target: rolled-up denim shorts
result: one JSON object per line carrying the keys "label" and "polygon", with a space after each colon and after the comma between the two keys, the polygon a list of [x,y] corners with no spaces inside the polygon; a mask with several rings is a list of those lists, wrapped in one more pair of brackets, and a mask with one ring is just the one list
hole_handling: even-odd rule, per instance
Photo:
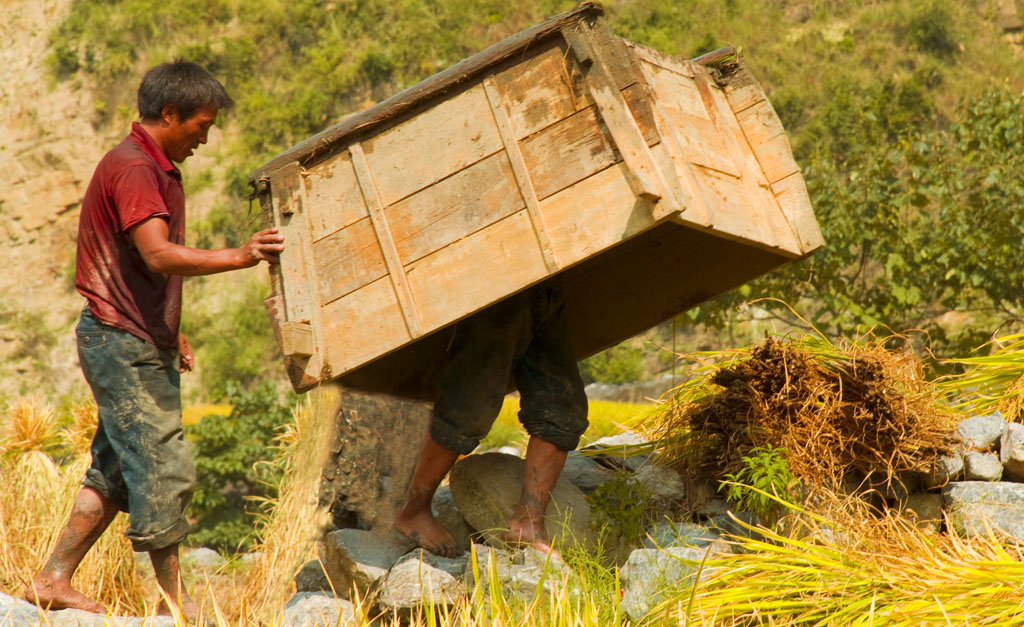
{"label": "rolled-up denim shorts", "polygon": [[189,524],[185,514],[192,497],[196,475],[191,455],[183,436],[177,350],[162,349],[128,332],[102,323],[85,308],[76,329],[80,365],[93,393],[98,409],[99,424],[91,445],[92,463],[82,483],[114,502],[119,509],[129,513],[129,526],[126,534],[136,551],[153,551],[179,543],[188,534]]}
{"label": "rolled-up denim shorts", "polygon": [[564,450],[574,450],[588,425],[588,405],[581,376],[571,348],[560,288],[556,284],[542,283],[459,322],[453,339],[450,359],[441,377],[441,390],[433,409],[429,433],[434,441],[461,454],[471,453],[488,432],[499,413],[511,379],[520,393],[519,420],[529,434],[551,443]]}

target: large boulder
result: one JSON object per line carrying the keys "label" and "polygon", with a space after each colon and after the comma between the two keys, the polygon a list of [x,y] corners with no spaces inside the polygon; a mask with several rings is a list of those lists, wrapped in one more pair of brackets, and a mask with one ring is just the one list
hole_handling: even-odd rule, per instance
{"label": "large boulder", "polygon": [[568,569],[560,560],[531,548],[513,551],[509,551],[484,545],[474,544],[472,549],[475,560],[468,565],[465,577],[468,584],[476,586],[487,595],[493,586],[507,595],[528,601],[538,594],[549,594],[559,589],[567,581]]}
{"label": "large boulder", "polygon": [[567,459],[561,475],[585,493],[589,494],[595,490],[601,485],[612,479],[615,475],[614,471],[602,465],[594,458],[586,455],[570,454]]}
{"label": "large boulder", "polygon": [[1024,541],[1024,484],[1005,482],[975,482],[952,482],[942,489],[942,496],[949,522],[955,532],[965,536],[987,536],[990,530],[1000,537],[1019,542]]}
{"label": "large boulder", "polygon": [[108,616],[74,609],[45,611],[23,600],[0,593],[0,624],[4,627],[34,627],[40,625],[46,625],[54,627],[174,627],[176,623],[171,617],[147,617],[143,618],[133,617]]}
{"label": "large boulder", "polygon": [[723,540],[719,531],[702,525],[686,522],[674,522],[667,520],[663,520],[652,527],[648,530],[643,542],[644,548],[655,549],[673,547],[693,547],[703,549],[711,548],[711,555],[730,552],[728,543]]}
{"label": "large boulder", "polygon": [[357,529],[343,529],[327,534],[323,543],[320,556],[328,576],[338,594],[348,599],[354,587],[358,591],[360,598],[365,598],[386,575],[389,569],[396,564],[400,557],[409,551],[412,547],[408,542],[399,539],[395,533],[384,535]]}
{"label": "large boulder", "polygon": [[[488,544],[501,546],[499,538],[520,499],[525,471],[525,460],[498,452],[467,456],[456,463],[449,476],[449,483],[456,506],[470,525],[483,535]],[[554,488],[545,516],[545,527],[550,538],[558,537],[570,542],[579,542],[592,549],[597,545],[597,534],[591,529],[589,506],[582,491],[562,476]]]}
{"label": "large boulder", "polygon": [[311,560],[303,565],[295,576],[294,580],[297,592],[318,592],[331,590],[331,584],[326,574],[323,564],[318,560]]}

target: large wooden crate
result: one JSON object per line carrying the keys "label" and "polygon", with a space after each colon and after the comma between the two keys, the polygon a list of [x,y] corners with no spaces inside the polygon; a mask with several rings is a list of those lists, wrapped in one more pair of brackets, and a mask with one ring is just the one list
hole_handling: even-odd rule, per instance
{"label": "large wooden crate", "polygon": [[597,4],[586,3],[508,39],[363,112],[349,117],[277,156],[250,176],[260,198],[265,224],[278,226],[287,238],[280,266],[272,270],[273,294],[267,303],[294,387],[300,391],[335,378],[354,388],[431,400],[456,321],[558,273],[564,286],[573,347],[579,358],[586,357],[792,260],[804,258],[823,243],[785,133],[765,94],[739,60],[719,53],[688,61],[628,42],[611,33]]}

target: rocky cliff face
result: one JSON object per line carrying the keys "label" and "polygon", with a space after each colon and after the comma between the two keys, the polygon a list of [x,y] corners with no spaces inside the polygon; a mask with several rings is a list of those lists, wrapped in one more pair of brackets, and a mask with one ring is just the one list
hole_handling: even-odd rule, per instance
{"label": "rocky cliff face", "polygon": [[74,245],[79,205],[96,161],[122,132],[100,131],[93,127],[94,109],[92,93],[76,80],[55,84],[46,72],[48,33],[70,6],[72,0],[7,0],[0,5],[0,37],[5,43],[0,49],[0,108],[5,114],[0,121],[0,323],[0,398],[39,392],[51,397],[86,390],[78,372],[72,330],[82,300],[73,290]]}

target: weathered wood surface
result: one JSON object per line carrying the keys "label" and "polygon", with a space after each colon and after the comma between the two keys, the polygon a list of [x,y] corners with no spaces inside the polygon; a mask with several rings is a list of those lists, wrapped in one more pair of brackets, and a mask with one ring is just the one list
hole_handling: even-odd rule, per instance
{"label": "weathered wood surface", "polygon": [[[726,50],[690,62],[621,40],[610,32],[596,5],[587,4],[495,46],[389,100],[290,149],[252,174],[268,224],[279,225],[288,242],[268,305],[296,389],[339,377],[350,386],[430,399],[453,323],[557,273],[596,291],[619,288],[605,315],[578,313],[578,356],[584,357],[789,260],[803,258],[821,245],[821,237],[781,124],[756,81]],[[673,245],[710,248],[717,242],[732,257],[711,254],[712,268],[696,267],[693,254],[668,250]],[[603,300],[574,287],[582,308]],[[649,242],[651,251],[635,245],[635,241]]]}

